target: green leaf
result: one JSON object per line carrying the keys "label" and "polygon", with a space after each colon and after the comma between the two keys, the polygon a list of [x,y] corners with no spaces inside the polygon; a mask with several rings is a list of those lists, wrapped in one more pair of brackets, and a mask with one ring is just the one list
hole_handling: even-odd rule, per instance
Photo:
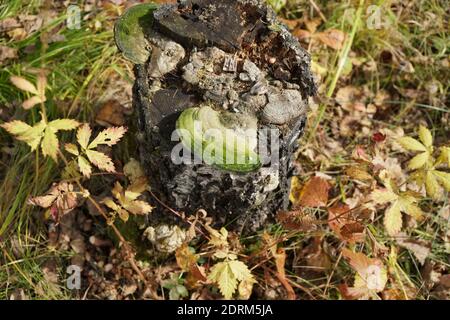
{"label": "green leaf", "polygon": [[414,139],[410,137],[403,137],[399,139],[398,138],[398,143],[403,147],[408,150],[415,151],[423,151],[423,152],[427,151],[427,148],[421,143],[415,139]]}

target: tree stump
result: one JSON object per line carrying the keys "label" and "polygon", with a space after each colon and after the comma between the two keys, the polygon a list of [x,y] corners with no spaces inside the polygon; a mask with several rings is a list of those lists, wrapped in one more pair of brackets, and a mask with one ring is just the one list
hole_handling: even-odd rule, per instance
{"label": "tree stump", "polygon": [[[175,210],[191,215],[200,209],[206,210],[216,225],[226,225],[228,229],[246,233],[257,230],[273,218],[276,212],[289,206],[290,179],[294,171],[293,157],[305,125],[308,98],[315,94],[316,89],[310,69],[310,57],[284,25],[277,21],[275,13],[261,0],[188,0],[170,5],[163,5],[140,16],[138,20],[146,41],[135,45],[141,57],[136,59],[133,103],[137,114],[141,159],[148,175],[152,191],[166,204]],[[245,153],[245,162],[227,165],[206,161],[205,149],[214,144],[213,156],[218,156],[220,146],[231,146],[206,135],[186,142],[186,134],[174,133],[177,129],[187,129],[187,134],[192,134],[194,121],[200,121],[200,132],[204,133],[207,128],[232,131],[237,142],[231,150],[235,158]],[[170,223],[182,223],[162,206],[158,206],[149,218],[149,224]],[[243,129],[253,132],[248,145],[240,146]],[[187,154],[186,147],[179,152],[180,146],[187,147],[192,159],[191,163],[173,161]],[[257,160],[247,163],[255,153]],[[260,146],[267,146],[265,154]]]}

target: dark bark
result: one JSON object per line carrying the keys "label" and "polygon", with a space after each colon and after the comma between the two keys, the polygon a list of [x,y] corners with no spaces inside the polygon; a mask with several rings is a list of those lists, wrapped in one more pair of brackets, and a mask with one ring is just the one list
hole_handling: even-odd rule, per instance
{"label": "dark bark", "polygon": [[[200,208],[205,209],[217,225],[231,224],[227,228],[247,232],[261,228],[279,209],[287,209],[289,205],[290,178],[294,169],[293,156],[305,125],[307,100],[316,90],[310,70],[310,57],[286,28],[278,23],[272,10],[258,0],[192,0],[176,5],[164,5],[154,13],[154,28],[148,34],[153,56],[147,64],[135,66],[134,103],[138,120],[141,157],[147,171],[153,192],[165,203],[176,210],[191,214]],[[274,128],[279,129],[280,147],[278,153],[280,161],[277,166],[270,164],[250,173],[229,172],[204,164],[190,165],[186,164],[176,165],[171,160],[172,149],[177,143],[170,140],[176,121],[182,111],[207,101],[216,107],[238,112],[250,112],[257,117],[259,129]],[[179,58],[171,71],[156,68],[161,55],[167,54],[168,41],[175,41],[184,48],[184,55],[178,48]],[[177,221],[168,211],[159,206],[149,218],[151,224]],[[212,70],[202,66],[197,69],[196,59],[202,63],[211,58]],[[173,49],[168,56],[169,65],[173,55]],[[191,80],[199,74],[205,78]],[[218,47],[216,51],[207,50]]]}

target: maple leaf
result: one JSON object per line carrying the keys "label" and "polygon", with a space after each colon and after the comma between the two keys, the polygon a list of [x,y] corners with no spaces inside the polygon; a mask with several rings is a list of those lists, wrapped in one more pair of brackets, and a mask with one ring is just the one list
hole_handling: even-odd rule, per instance
{"label": "maple leaf", "polygon": [[141,200],[137,200],[138,198],[146,188],[146,181],[145,184],[140,181],[131,185],[125,190],[119,182],[116,182],[114,187],[112,193],[116,201],[109,197],[103,199],[102,203],[112,210],[112,216],[119,215],[120,219],[124,221],[128,220],[130,214],[137,215],[145,215],[150,213],[154,209],[151,205],[146,202]]}
{"label": "maple leaf", "polygon": [[127,129],[123,127],[114,127],[103,130],[97,136],[90,144],[89,142],[92,135],[92,131],[89,124],[84,124],[77,130],[77,141],[80,147],[80,151],[77,146],[73,144],[65,144],[65,150],[76,157],[79,170],[86,178],[89,178],[92,173],[92,168],[91,164],[99,169],[110,173],[115,172],[115,167],[111,158],[103,153],[92,149],[94,149],[100,145],[106,145],[111,146],[118,143],[125,133],[126,133]]}
{"label": "maple leaf", "polygon": [[48,123],[43,119],[32,127],[22,121],[16,120],[0,125],[3,128],[18,139],[18,140],[26,143],[30,146],[32,151],[36,150],[40,144],[43,155],[46,156],[50,156],[53,160],[57,161],[57,154],[59,147],[59,142],[56,133],[62,130],[73,130],[80,125],[77,121],[70,119],[58,119]]}
{"label": "maple leaf", "polygon": [[79,202],[77,198],[77,194],[74,190],[74,186],[71,184],[66,182],[62,182],[57,184],[53,184],[52,188],[48,191],[46,195],[34,197],[29,198],[27,202],[32,205],[37,206],[44,208],[50,208],[50,212],[52,216],[55,221],[59,221],[59,217],[70,212],[77,206]]}
{"label": "maple leaf", "polygon": [[423,216],[423,211],[416,204],[418,200],[413,192],[401,192],[392,180],[388,178],[385,170],[380,171],[380,177],[381,177],[386,188],[382,189],[377,189],[372,192],[369,197],[376,204],[389,204],[389,207],[385,210],[384,225],[389,235],[394,236],[402,229],[402,213],[407,214],[420,221]]}
{"label": "maple leaf", "polygon": [[211,269],[208,279],[213,282],[218,284],[220,291],[225,298],[226,299],[230,299],[236,291],[239,282],[246,282],[246,284],[250,283],[255,282],[253,276],[247,266],[242,262],[238,260],[230,260],[216,263]]}
{"label": "maple leaf", "polygon": [[346,296],[348,297],[360,299],[367,299],[376,296],[376,294],[384,290],[387,282],[387,271],[381,260],[377,259],[369,258],[362,253],[356,253],[346,248],[342,248],[342,254],[348,261],[350,265],[356,272],[354,282],[354,286],[350,288],[346,287]]}
{"label": "maple leaf", "polygon": [[18,88],[23,91],[30,93],[35,95],[23,102],[22,107],[27,110],[33,107],[38,104],[46,101],[45,90],[47,82],[46,77],[44,73],[40,73],[37,78],[37,86],[36,86],[24,78],[17,76],[11,76],[10,81]]}

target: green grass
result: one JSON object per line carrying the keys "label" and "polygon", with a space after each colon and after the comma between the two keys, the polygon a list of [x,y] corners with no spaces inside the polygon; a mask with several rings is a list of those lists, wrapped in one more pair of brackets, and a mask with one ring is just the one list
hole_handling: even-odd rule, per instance
{"label": "green grass", "polygon": [[[34,82],[34,77],[27,72],[30,68],[44,68],[49,71],[46,109],[50,120],[65,117],[74,117],[81,121],[91,121],[95,110],[96,96],[103,91],[110,73],[118,73],[131,80],[129,69],[125,68],[122,58],[117,54],[111,27],[96,31],[88,27],[87,22],[82,22],[82,30],[68,30],[65,23],[67,17],[61,14],[50,25],[30,35],[26,39],[16,42],[6,42],[2,37],[0,44],[17,49],[20,58],[0,70],[0,105],[6,106],[15,118],[33,124],[40,119],[37,109],[25,113],[18,105],[27,97],[9,82],[10,75],[20,75]],[[6,162],[0,162],[0,239],[3,244],[0,256],[0,284],[13,272],[17,278],[5,288],[0,288],[0,299],[5,297],[16,288],[22,288],[26,291],[36,292],[35,287],[43,279],[39,264],[46,256],[50,257],[54,253],[46,252],[45,239],[45,230],[39,218],[40,210],[25,204],[28,197],[44,193],[59,176],[58,166],[51,160],[45,159],[37,152],[33,152],[23,143],[14,142],[2,129],[0,135],[0,148],[9,148],[12,155]],[[18,13],[29,14],[37,14],[42,1],[31,1],[27,6],[21,1],[9,1],[0,7],[0,19],[17,16]],[[14,235],[25,244],[34,243],[21,259],[15,261],[8,245],[8,239]],[[45,50],[39,38],[46,33],[51,34],[57,31],[65,37],[65,41],[52,43]],[[96,17],[104,24],[111,26],[113,21],[108,16],[100,14]],[[28,46],[35,46],[35,50],[31,53],[24,52]],[[60,298],[66,295],[58,296],[36,296],[36,298]],[[65,134],[63,139],[68,139],[72,136]],[[55,252],[56,257],[63,253]]]}
{"label": "green grass", "polygon": [[[350,84],[355,86],[366,85],[371,91],[410,89],[424,90],[433,81],[437,82],[438,92],[435,97],[424,97],[416,101],[399,95],[391,102],[392,110],[387,118],[375,119],[374,123],[393,128],[401,125],[407,133],[413,131],[417,123],[405,123],[405,116],[410,114],[427,123],[439,140],[445,142],[450,138],[447,126],[441,121],[450,112],[445,98],[448,94],[450,75],[443,61],[447,59],[450,40],[448,33],[448,6],[445,0],[416,1],[398,15],[389,8],[391,1],[377,1],[385,10],[383,17],[392,23],[389,29],[371,30],[367,28],[365,11],[369,1],[324,1],[315,1],[328,20],[321,25],[319,32],[333,27],[344,31],[350,36],[341,50],[313,50],[313,60],[326,60],[327,77],[323,80],[325,85],[324,95],[332,98],[338,88]],[[106,26],[97,31],[88,26],[92,20],[82,22],[82,30],[68,30],[63,12],[47,27],[17,42],[0,39],[0,44],[18,49],[20,58],[0,69],[0,106],[7,108],[12,117],[32,124],[40,119],[37,109],[30,112],[25,111],[18,106],[27,96],[15,88],[9,81],[10,75],[20,75],[34,82],[34,76],[26,71],[32,68],[44,68],[49,71],[47,113],[50,119],[73,117],[89,123],[94,118],[97,99],[101,96],[111,74],[117,74],[131,83],[133,78],[130,68],[118,53],[113,42],[112,26],[113,18],[101,12],[94,17]],[[45,226],[42,221],[42,210],[26,205],[27,197],[43,194],[60,175],[59,166],[37,152],[33,152],[23,143],[14,141],[4,130],[0,130],[0,149],[7,150],[11,156],[0,158],[0,299],[8,299],[15,290],[23,289],[28,296],[35,299],[68,299],[72,294],[61,287],[59,292],[48,290],[40,264],[50,258],[55,258],[64,266],[70,252],[48,251]],[[450,268],[445,243],[441,236],[448,231],[448,222],[435,214],[439,208],[425,199],[430,218],[414,232],[419,238],[433,242],[431,260]],[[337,287],[344,279],[350,281],[352,272],[342,258],[332,269],[337,279],[331,279],[326,287],[322,283],[327,281],[327,275],[321,274],[309,280],[298,276],[295,268],[286,271],[301,286],[308,286],[312,295],[320,299],[340,298]],[[420,288],[423,282],[419,266],[408,251],[402,251],[394,268],[402,283],[411,283]],[[12,0],[0,5],[0,19],[16,16],[20,13],[38,14],[43,1],[28,1]],[[310,128],[330,135],[335,116],[333,106],[325,101],[321,104],[317,113],[311,115]],[[343,77],[338,62],[348,58],[351,53],[366,60],[376,62],[378,71],[365,74],[356,68],[347,76]],[[328,165],[302,164],[311,171],[324,170],[338,175],[351,160],[337,153]],[[309,245],[312,234],[296,233],[283,243],[288,253],[294,257],[297,249]],[[414,62],[415,72],[408,75],[400,73],[394,63],[382,61],[381,57],[387,50],[395,53],[397,59]],[[377,241],[389,248],[394,242],[385,235],[380,218],[368,227]],[[293,8],[289,5],[280,11],[292,19],[312,12],[315,18],[318,13],[305,6]],[[57,32],[65,36],[65,41],[52,43],[47,48],[43,47],[40,39],[43,34]],[[259,234],[242,240],[250,254],[259,248]],[[345,9],[354,9],[360,21],[359,25],[342,19]],[[19,258],[14,255],[10,239],[17,239],[25,250]],[[275,238],[287,235],[280,225],[273,225],[269,231]],[[368,137],[351,139],[346,146],[349,150],[357,144],[367,143]],[[345,198],[346,192],[353,187],[339,180],[340,193],[337,197]],[[132,151],[125,145],[120,147],[120,152],[125,159]],[[315,134],[310,134],[310,142],[319,150]],[[369,253],[372,249],[368,242],[359,247]],[[428,292],[422,288],[419,298],[428,298]],[[333,235],[327,232],[326,239],[334,244]],[[63,140],[69,141],[74,135],[65,134]],[[320,219],[326,219],[326,212],[319,212]],[[36,47],[32,53],[25,53],[30,46]],[[431,20],[427,12],[432,12],[436,17]],[[61,280],[66,276],[61,268],[60,274]],[[132,150],[135,143],[129,141]]]}

